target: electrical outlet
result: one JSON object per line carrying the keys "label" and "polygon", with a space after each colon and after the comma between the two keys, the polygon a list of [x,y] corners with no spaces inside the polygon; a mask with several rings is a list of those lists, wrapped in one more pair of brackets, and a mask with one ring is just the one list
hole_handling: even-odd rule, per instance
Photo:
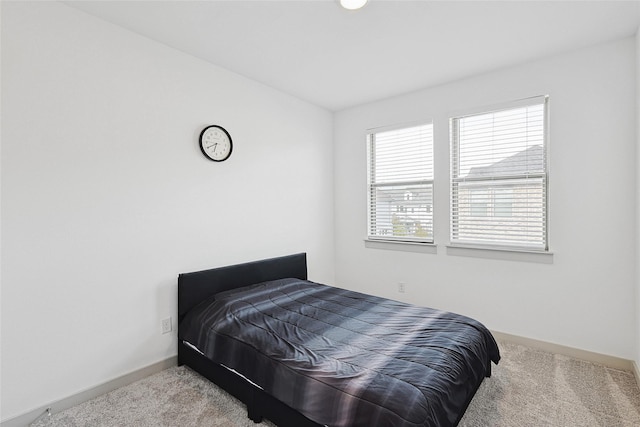
{"label": "electrical outlet", "polygon": [[161,321],[161,333],[163,334],[170,333],[172,330],[172,319],[173,318],[169,317],[164,319]]}
{"label": "electrical outlet", "polygon": [[405,283],[403,282],[399,282],[398,285],[398,292],[401,293],[405,293]]}

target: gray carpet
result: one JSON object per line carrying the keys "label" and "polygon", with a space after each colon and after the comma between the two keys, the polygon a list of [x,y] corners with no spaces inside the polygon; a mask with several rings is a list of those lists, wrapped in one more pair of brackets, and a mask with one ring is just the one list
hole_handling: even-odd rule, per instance
{"label": "gray carpet", "polygon": [[[494,366],[493,376],[483,382],[460,424],[465,427],[589,426],[624,427],[640,426],[640,391],[631,372],[622,371],[514,344],[500,342],[502,360],[498,366]],[[202,377],[185,367],[173,367],[157,374],[77,406],[42,419],[31,425],[35,427],[58,426],[72,427],[81,426],[150,426],[228,426],[232,427],[273,426],[269,421],[255,425],[246,415],[246,407]]]}

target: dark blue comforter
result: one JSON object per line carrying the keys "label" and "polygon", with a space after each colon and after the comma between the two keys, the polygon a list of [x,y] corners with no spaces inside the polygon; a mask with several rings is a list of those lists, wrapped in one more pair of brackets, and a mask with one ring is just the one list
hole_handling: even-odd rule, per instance
{"label": "dark blue comforter", "polygon": [[480,323],[467,317],[295,279],[282,279],[223,292],[193,309],[181,324],[180,336],[212,360],[237,371],[272,395],[317,423],[332,426],[392,426],[396,427],[456,425],[483,378],[490,375],[490,361],[497,363],[500,358],[498,347],[489,331]]}

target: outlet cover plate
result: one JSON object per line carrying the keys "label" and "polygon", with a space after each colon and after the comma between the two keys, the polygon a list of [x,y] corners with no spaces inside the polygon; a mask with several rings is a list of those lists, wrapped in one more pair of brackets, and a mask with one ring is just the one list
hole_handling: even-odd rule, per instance
{"label": "outlet cover plate", "polygon": [[163,319],[161,323],[161,333],[163,334],[170,333],[172,330],[172,321],[171,317],[169,317],[164,319]]}

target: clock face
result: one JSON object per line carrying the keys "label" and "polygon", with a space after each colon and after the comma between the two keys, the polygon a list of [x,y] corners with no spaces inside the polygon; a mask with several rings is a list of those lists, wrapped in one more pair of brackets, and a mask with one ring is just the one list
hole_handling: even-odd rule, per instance
{"label": "clock face", "polygon": [[232,149],[232,139],[228,132],[222,127],[216,125],[212,125],[205,128],[200,135],[200,148],[204,155],[211,160],[219,162],[226,160],[231,155]]}

